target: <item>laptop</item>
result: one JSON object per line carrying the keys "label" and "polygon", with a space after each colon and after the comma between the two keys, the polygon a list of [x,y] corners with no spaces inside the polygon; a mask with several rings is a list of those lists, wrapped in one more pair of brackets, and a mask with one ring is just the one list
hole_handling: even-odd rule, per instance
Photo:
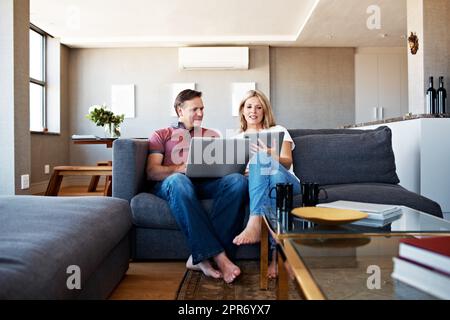
{"label": "laptop", "polygon": [[267,147],[271,148],[273,140],[274,141],[275,141],[277,148],[278,155],[280,154],[285,133],[281,131],[274,131],[272,132],[248,133],[244,133],[244,138],[248,139],[250,140],[250,144],[254,144],[259,145],[259,140],[261,140]]}
{"label": "laptop", "polygon": [[186,176],[193,178],[220,178],[233,173],[244,173],[247,164],[249,160],[250,148],[250,139],[235,138],[212,138],[192,137],[190,144],[189,154],[186,165]]}

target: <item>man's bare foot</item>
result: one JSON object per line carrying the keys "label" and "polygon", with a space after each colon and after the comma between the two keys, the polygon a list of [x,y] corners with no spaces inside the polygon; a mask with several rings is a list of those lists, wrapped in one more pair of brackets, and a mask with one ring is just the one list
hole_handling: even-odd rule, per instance
{"label": "man's bare foot", "polygon": [[239,235],[234,238],[233,243],[237,245],[250,244],[257,243],[260,241],[261,233],[261,224],[262,218],[263,217],[255,215],[250,216],[250,217],[246,227]]}
{"label": "man's bare foot", "polygon": [[213,258],[223,275],[223,278],[226,283],[231,283],[239,276],[241,272],[240,268],[230,261],[224,252],[222,252]]}
{"label": "man's bare foot", "polygon": [[198,271],[202,271],[206,276],[211,277],[217,279],[222,278],[222,273],[218,270],[214,269],[210,262],[207,260],[205,260],[199,263],[194,265],[192,259],[192,255],[190,255],[186,263],[186,267],[191,270]]}

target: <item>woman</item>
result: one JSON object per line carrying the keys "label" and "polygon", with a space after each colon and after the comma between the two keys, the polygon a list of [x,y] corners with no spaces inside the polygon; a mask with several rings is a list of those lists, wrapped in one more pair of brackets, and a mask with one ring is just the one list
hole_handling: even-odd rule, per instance
{"label": "woman", "polygon": [[[244,97],[240,104],[239,110],[240,122],[240,134],[238,135],[243,137],[245,133],[251,133],[274,132],[280,131],[284,132],[284,137],[282,143],[280,155],[277,147],[273,143],[269,149],[261,140],[258,145],[252,144],[252,151],[257,154],[250,161],[248,169],[249,183],[250,207],[250,216],[246,227],[239,235],[234,238],[233,243],[237,245],[256,243],[260,241],[261,224],[263,215],[271,211],[275,212],[275,200],[269,197],[270,189],[278,183],[292,183],[294,194],[300,194],[300,186],[299,179],[294,175],[292,167],[292,150],[296,147],[288,131],[280,125],[276,125],[270,103],[266,96],[261,92],[257,90],[250,90]],[[269,267],[268,274],[270,278],[277,276],[276,263],[276,253],[273,249],[272,257],[272,261]]]}

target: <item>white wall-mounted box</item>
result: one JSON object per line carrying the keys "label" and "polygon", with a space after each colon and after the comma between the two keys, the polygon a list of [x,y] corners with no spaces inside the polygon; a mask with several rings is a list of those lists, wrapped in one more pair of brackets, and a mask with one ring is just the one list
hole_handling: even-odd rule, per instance
{"label": "white wall-mounted box", "polygon": [[178,49],[179,68],[183,70],[229,70],[249,69],[249,47],[184,47]]}

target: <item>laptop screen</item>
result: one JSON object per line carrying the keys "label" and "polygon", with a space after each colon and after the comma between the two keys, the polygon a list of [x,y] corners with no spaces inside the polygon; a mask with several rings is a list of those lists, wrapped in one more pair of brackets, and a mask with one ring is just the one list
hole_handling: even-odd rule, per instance
{"label": "laptop screen", "polygon": [[207,138],[193,137],[191,141],[188,159],[188,164],[209,164],[207,165],[216,164],[246,164],[249,160],[250,148],[250,141],[247,139],[234,139],[212,138]]}

